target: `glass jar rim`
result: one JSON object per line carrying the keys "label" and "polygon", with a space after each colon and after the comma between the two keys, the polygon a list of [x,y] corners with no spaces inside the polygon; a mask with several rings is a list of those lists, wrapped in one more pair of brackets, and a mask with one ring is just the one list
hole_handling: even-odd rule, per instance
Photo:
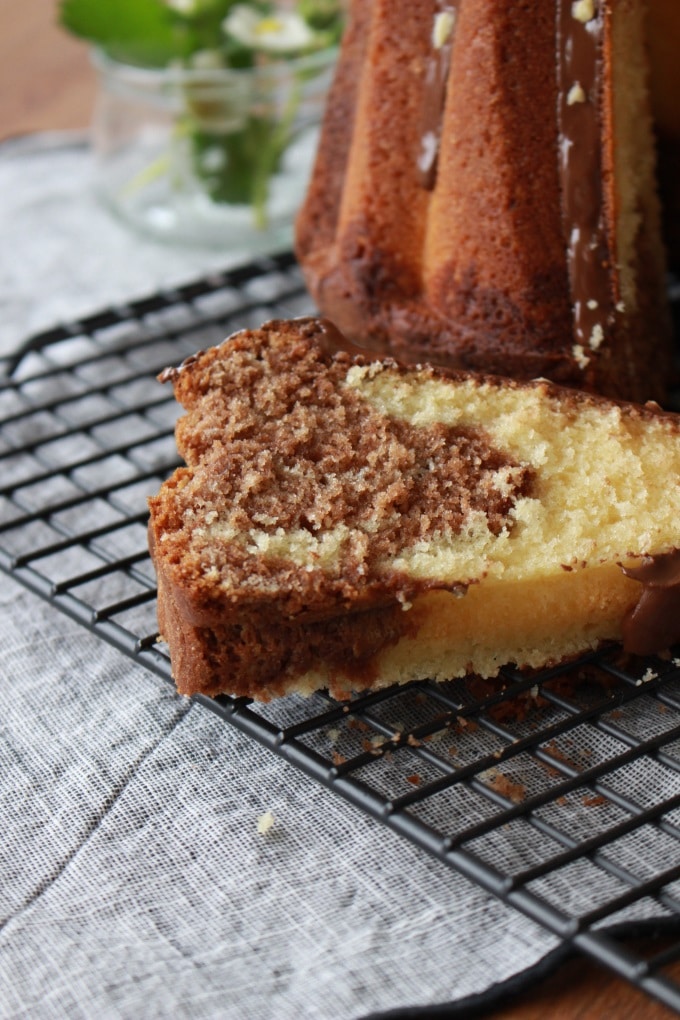
{"label": "glass jar rim", "polygon": [[184,84],[193,82],[207,84],[212,82],[217,83],[227,78],[232,80],[239,79],[243,80],[264,74],[282,72],[302,72],[325,68],[335,62],[339,46],[335,45],[298,56],[275,55],[267,63],[243,68],[225,66],[215,67],[190,67],[171,65],[152,67],[132,64],[117,60],[98,47],[93,47],[89,53],[94,69],[103,74],[110,74],[126,80],[130,85],[149,86],[157,82]]}

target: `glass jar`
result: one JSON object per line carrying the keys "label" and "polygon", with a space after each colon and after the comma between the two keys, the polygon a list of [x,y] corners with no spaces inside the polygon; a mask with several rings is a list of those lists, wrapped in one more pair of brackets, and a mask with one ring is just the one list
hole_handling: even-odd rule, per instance
{"label": "glass jar", "polygon": [[322,112],[337,53],[336,47],[299,58],[269,60],[260,66],[236,70],[221,67],[149,69],[118,63],[97,50],[92,56],[100,81],[92,128],[95,163],[95,187],[100,197],[119,218],[145,233],[167,241],[251,254],[288,247],[292,244],[294,216],[304,197],[316,148]]}

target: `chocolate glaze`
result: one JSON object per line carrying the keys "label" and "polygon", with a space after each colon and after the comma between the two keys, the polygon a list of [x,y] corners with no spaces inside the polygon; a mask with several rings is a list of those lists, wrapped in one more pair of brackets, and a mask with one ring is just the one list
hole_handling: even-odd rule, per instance
{"label": "chocolate glaze", "polygon": [[167,367],[160,372],[157,377],[158,381],[162,383],[174,382],[182,371],[187,367],[196,362],[206,351],[200,350],[184,359],[180,365]]}
{"label": "chocolate glaze", "polygon": [[623,568],[625,575],[641,582],[643,589],[637,604],[627,616],[623,625],[623,642],[625,651],[639,655],[649,655],[663,651],[680,640],[680,550],[675,550],[667,554],[646,558],[640,566]]}
{"label": "chocolate glaze", "polygon": [[423,93],[422,110],[421,148],[417,160],[421,186],[428,190],[433,190],[436,180],[443,114],[446,98],[448,77],[455,32],[455,27],[459,0],[451,0],[447,3],[437,0],[432,24],[438,15],[447,13],[453,16],[453,28],[449,36],[441,46],[436,47],[433,40],[431,55],[426,67]]}
{"label": "chocolate glaze", "polygon": [[[594,328],[598,326],[605,332],[612,316],[612,300],[609,283],[611,256],[607,240],[602,183],[601,130],[600,105],[602,101],[602,48],[603,26],[602,0],[598,0],[596,15],[585,24],[574,17],[572,0],[558,0],[557,31],[558,122],[559,136],[559,168],[562,197],[562,212],[567,251],[570,286],[573,307],[575,343],[582,346],[589,357]],[[568,101],[575,85],[583,91],[581,101]]]}
{"label": "chocolate glaze", "polygon": [[337,353],[345,353],[354,358],[359,357],[366,361],[379,359],[402,369],[409,367],[430,367],[436,369],[438,374],[452,378],[460,368],[453,358],[449,359],[444,351],[439,357],[431,357],[429,352],[426,360],[423,356],[423,351],[404,345],[399,349],[403,357],[397,358],[394,354],[358,346],[348,339],[331,320],[325,318],[315,319],[310,317],[309,322],[314,328],[319,330],[315,337],[319,347],[325,355],[331,357]]}
{"label": "chocolate glaze", "polygon": [[325,354],[330,356],[342,352],[346,353],[353,357],[360,356],[364,358],[376,357],[376,353],[353,343],[337,328],[333,322],[325,318],[309,320],[319,327],[320,332],[317,338],[318,345]]}

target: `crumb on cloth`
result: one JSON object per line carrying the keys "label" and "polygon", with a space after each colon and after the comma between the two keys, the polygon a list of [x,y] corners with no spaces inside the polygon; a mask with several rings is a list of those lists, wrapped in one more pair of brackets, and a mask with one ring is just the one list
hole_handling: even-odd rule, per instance
{"label": "crumb on cloth", "polygon": [[257,832],[261,835],[266,835],[273,827],[275,820],[274,816],[271,811],[267,811],[258,817],[257,824]]}

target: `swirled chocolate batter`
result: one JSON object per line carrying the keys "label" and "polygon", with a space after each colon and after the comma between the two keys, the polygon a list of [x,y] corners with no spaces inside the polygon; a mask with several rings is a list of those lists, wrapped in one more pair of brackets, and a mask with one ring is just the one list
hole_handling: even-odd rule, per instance
{"label": "swirled chocolate batter", "polygon": [[[351,347],[327,320],[299,319],[294,324],[299,340],[293,348],[268,344],[268,333],[260,333],[260,345],[231,343],[228,366],[216,373],[214,398],[210,402],[211,428],[203,434],[192,433],[188,450],[184,422],[178,424],[178,442],[189,464],[201,462],[176,498],[187,513],[196,505],[212,507],[209,517],[192,538],[201,549],[201,571],[218,567],[237,580],[261,571],[263,580],[280,568],[275,553],[277,535],[306,532],[313,544],[315,537],[342,529],[347,538],[338,544],[333,568],[313,569],[317,548],[291,590],[290,603],[304,604],[313,594],[317,606],[342,600],[348,578],[362,577],[362,585],[385,584],[383,564],[401,546],[448,533],[459,534],[474,513],[482,513],[492,535],[514,526],[510,512],[518,499],[531,491],[533,471],[496,446],[481,428],[440,424],[420,426],[381,414],[357,391],[341,384],[347,373]],[[254,560],[250,543],[219,543],[219,537],[231,532],[254,535],[273,555]],[[401,578],[391,574],[392,601],[409,595]],[[308,336],[322,341],[325,356],[308,343]],[[434,585],[412,582],[409,593]],[[182,369],[162,378],[181,379]],[[227,555],[227,561],[217,563],[217,555]]]}

